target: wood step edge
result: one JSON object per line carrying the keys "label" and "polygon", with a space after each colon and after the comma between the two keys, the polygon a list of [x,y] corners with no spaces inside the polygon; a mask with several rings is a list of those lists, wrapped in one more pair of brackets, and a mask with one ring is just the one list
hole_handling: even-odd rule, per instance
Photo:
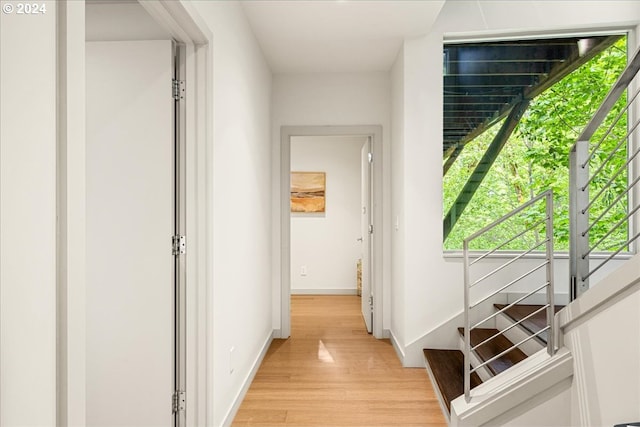
{"label": "wood step edge", "polygon": [[[438,387],[439,393],[447,409],[450,413],[451,401],[458,397],[464,393],[464,357],[462,352],[458,350],[423,349],[423,353],[426,361],[436,383],[434,386]],[[475,372],[471,374],[471,389],[482,383],[480,377]]]}
{"label": "wood step edge", "polygon": [[[510,319],[515,323],[527,316],[518,313],[519,309],[515,307],[520,307],[520,310],[525,307],[529,309],[529,313],[541,308],[544,305],[528,304],[518,304],[501,313]],[[519,324],[519,326],[530,334],[534,334],[540,331],[540,327],[536,325],[535,318],[539,316],[543,316],[546,323],[546,315],[544,311],[539,314]],[[538,342],[546,346],[548,334],[545,332],[533,338]],[[494,304],[494,308],[501,310],[508,306],[506,304]],[[555,314],[565,307],[564,305],[554,305]]]}
{"label": "wood step edge", "polygon": [[[498,335],[474,351],[479,360],[483,363],[515,345],[505,335]],[[495,376],[527,358],[527,355],[517,347],[507,353],[485,365],[491,374]],[[486,328],[476,328],[471,331],[471,345],[472,347],[481,343],[490,337],[499,333],[498,329]],[[464,337],[464,328],[458,328],[460,335]]]}

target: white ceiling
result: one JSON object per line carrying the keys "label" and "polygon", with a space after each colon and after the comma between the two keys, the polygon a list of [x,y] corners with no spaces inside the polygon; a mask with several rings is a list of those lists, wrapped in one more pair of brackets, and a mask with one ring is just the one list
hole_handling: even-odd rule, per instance
{"label": "white ceiling", "polygon": [[426,33],[434,22],[445,0],[377,1],[351,0],[323,0],[307,1],[279,0],[241,1],[248,20],[274,73],[389,71],[405,38],[412,38]]}

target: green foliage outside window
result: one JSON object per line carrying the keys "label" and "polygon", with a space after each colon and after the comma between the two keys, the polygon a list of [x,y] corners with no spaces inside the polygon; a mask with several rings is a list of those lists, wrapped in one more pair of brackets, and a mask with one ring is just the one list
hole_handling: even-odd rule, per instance
{"label": "green foliage outside window", "polygon": [[[569,244],[569,152],[577,138],[627,64],[626,36],[614,45],[593,59],[533,100],[521,121],[444,243],[445,250],[461,250],[463,239],[546,190],[551,188],[554,193],[554,244],[556,250],[567,251]],[[448,211],[458,194],[502,124],[498,123],[466,146],[444,178],[443,191],[444,213]],[[627,187],[626,155],[626,140],[621,151],[608,163],[603,172],[590,186],[592,196],[622,167],[623,171],[616,177],[613,184],[591,208],[590,217],[595,218]],[[627,122],[625,113],[595,154],[592,172],[627,134]],[[597,242],[611,226],[624,217],[627,209],[627,198],[623,197],[590,233],[592,242]],[[597,250],[605,251],[627,240],[626,222],[598,246]],[[624,95],[592,140],[593,147],[627,103]],[[504,249],[529,249],[531,245],[530,237],[524,236]],[[493,248],[497,242],[480,238],[474,243],[477,248]],[[508,225],[513,228],[526,227],[527,222],[534,221],[534,214],[520,217],[520,224]]]}

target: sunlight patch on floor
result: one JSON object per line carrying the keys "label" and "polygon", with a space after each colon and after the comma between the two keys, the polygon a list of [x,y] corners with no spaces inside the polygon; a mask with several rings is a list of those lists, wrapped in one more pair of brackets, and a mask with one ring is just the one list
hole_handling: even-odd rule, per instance
{"label": "sunlight patch on floor", "polygon": [[328,363],[335,363],[335,361],[328,350],[321,339],[318,342],[318,359],[323,362]]}

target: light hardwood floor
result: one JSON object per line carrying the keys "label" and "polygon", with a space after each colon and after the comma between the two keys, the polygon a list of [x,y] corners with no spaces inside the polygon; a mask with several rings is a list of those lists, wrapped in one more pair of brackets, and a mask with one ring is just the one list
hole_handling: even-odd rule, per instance
{"label": "light hardwood floor", "polygon": [[287,340],[274,340],[233,422],[235,426],[447,426],[425,368],[403,369],[389,340],[377,340],[366,332],[360,309],[360,296],[293,296],[291,302],[292,324],[291,337]]}

